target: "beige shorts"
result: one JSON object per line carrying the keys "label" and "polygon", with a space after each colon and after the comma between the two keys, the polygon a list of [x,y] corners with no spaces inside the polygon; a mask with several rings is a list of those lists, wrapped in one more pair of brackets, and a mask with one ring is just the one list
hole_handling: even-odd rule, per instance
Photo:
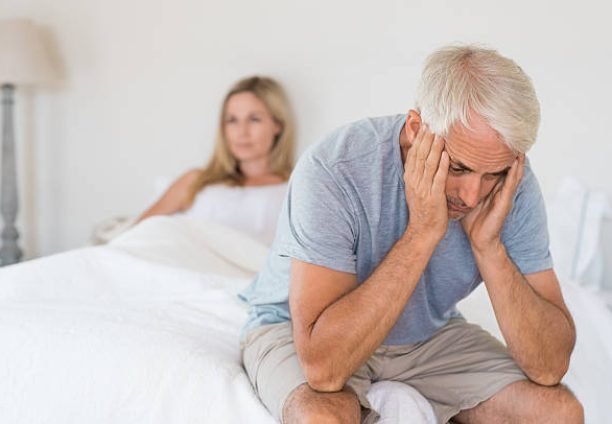
{"label": "beige shorts", "polygon": [[[379,413],[372,411],[366,396],[372,382],[383,380],[404,382],[419,391],[430,402],[439,423],[446,423],[462,410],[469,409],[486,400],[509,384],[527,378],[514,362],[505,346],[477,325],[470,324],[461,318],[454,318],[427,341],[409,345],[379,347],[365,364],[360,367],[347,383],[355,392],[363,408],[367,409],[364,422],[376,422]],[[299,364],[293,341],[291,323],[285,322],[261,327],[249,332],[242,344],[243,363],[250,380],[264,405],[280,422],[284,404],[291,392],[306,381]]]}

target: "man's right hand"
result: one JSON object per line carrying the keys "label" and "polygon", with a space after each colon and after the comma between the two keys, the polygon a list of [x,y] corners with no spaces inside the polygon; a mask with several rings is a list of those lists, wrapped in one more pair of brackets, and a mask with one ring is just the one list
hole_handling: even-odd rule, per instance
{"label": "man's right hand", "polygon": [[410,214],[409,219],[409,224],[406,231],[421,237],[430,238],[436,245],[444,236],[448,227],[448,210],[445,189],[449,166],[449,156],[444,150],[444,142],[442,138],[431,133],[424,123],[420,128],[418,133],[407,154],[404,166],[404,178],[406,199]]}

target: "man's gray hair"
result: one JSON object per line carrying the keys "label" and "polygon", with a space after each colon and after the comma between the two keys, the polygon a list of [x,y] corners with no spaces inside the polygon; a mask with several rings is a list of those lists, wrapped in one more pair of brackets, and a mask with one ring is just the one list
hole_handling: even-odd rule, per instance
{"label": "man's gray hair", "polygon": [[535,142],[540,120],[540,106],[531,80],[515,62],[501,55],[495,50],[472,45],[444,47],[430,55],[426,62],[418,89],[416,105],[422,119],[434,133],[446,137],[453,124],[460,123],[469,128],[469,115],[474,113],[483,117],[509,147],[517,153],[526,153]]}

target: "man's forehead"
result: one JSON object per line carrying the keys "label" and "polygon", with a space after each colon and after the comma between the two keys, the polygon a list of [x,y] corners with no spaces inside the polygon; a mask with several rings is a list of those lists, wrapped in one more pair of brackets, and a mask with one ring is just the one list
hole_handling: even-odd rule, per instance
{"label": "man's forehead", "polygon": [[460,123],[454,124],[445,138],[445,147],[451,160],[456,163],[458,162],[463,165],[475,171],[485,173],[494,173],[499,172],[511,165],[516,158],[516,154],[504,143],[499,133],[492,128],[484,119],[470,119],[468,128]]}

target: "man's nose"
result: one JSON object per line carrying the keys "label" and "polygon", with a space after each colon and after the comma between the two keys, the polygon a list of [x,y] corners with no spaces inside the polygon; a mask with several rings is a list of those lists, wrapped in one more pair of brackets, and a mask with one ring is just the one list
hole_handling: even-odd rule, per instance
{"label": "man's nose", "polygon": [[470,208],[474,208],[479,202],[480,200],[481,178],[477,175],[470,174],[468,175],[464,175],[463,178],[461,189],[459,194],[461,199],[466,206]]}

